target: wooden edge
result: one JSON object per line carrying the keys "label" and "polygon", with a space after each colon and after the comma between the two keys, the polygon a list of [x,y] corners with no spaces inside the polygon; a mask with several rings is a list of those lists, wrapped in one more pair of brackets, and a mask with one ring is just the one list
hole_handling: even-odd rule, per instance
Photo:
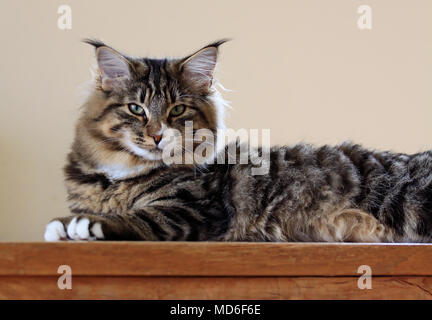
{"label": "wooden edge", "polygon": [[31,276],[27,277],[3,276],[0,280],[0,299],[147,299],[180,300],[191,299],[195,300],[208,299],[214,300],[227,299],[243,300],[286,299],[427,299],[432,299],[432,277],[379,277],[373,278],[369,287],[360,289],[358,285],[358,277],[232,277],[149,277],[73,277],[69,288],[59,289],[57,284],[58,278],[51,276]]}
{"label": "wooden edge", "polygon": [[73,242],[37,243],[0,243],[0,275],[57,275],[59,266],[66,265],[71,267],[73,275],[136,276],[359,276],[358,269],[361,265],[369,266],[373,275],[385,276],[432,275],[432,245],[426,244],[357,244],[315,243],[252,243],[190,242]]}

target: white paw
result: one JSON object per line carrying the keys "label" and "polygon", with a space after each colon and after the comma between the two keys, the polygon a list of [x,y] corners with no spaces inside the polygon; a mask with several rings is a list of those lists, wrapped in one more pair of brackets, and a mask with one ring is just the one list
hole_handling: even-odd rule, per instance
{"label": "white paw", "polygon": [[93,224],[90,229],[90,220],[87,218],[82,218],[77,221],[77,219],[75,216],[69,223],[66,231],[62,222],[56,220],[51,222],[47,225],[44,237],[46,242],[47,241],[74,240],[92,241],[105,239],[104,236],[101,223],[97,222]]}
{"label": "white paw", "polygon": [[70,239],[77,240],[83,240],[92,241],[100,239],[104,239],[104,235],[103,233],[101,224],[98,222],[94,223],[91,227],[91,229],[89,228],[90,224],[90,220],[86,218],[81,218],[79,221],[76,217],[72,219],[67,228],[67,234]]}
{"label": "white paw", "polygon": [[48,242],[55,241],[66,240],[67,236],[67,235],[62,222],[61,222],[57,220],[50,222],[46,227],[45,234],[44,232],[44,237],[45,241],[50,241]]}

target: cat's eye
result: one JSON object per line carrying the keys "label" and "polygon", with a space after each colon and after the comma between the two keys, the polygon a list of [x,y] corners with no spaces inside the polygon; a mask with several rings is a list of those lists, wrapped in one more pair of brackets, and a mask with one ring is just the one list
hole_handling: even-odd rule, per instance
{"label": "cat's eye", "polygon": [[174,107],[173,107],[170,112],[170,116],[178,116],[184,113],[186,109],[185,105],[178,105]]}
{"label": "cat's eye", "polygon": [[132,103],[128,104],[129,111],[136,115],[142,116],[144,115],[145,117],[145,112],[144,108],[136,104]]}

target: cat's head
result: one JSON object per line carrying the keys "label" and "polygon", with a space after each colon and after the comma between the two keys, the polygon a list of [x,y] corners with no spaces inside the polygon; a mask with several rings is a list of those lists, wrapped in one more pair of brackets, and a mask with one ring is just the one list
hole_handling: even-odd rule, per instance
{"label": "cat's head", "polygon": [[[89,166],[114,178],[126,177],[144,166],[156,166],[162,162],[163,150],[169,142],[177,141],[185,154],[185,123],[193,124],[193,132],[199,129],[208,129],[213,132],[216,141],[217,131],[223,124],[223,113],[224,103],[215,87],[213,75],[218,55],[218,47],[227,40],[222,40],[208,45],[188,56],[176,59],[156,59],[131,57],[123,54],[99,41],[86,39],[86,42],[94,46],[96,51],[97,69],[95,84],[87,101],[84,105],[84,112],[78,123],[73,149]],[[173,130],[181,135],[173,136]],[[199,144],[195,141],[193,147]]]}

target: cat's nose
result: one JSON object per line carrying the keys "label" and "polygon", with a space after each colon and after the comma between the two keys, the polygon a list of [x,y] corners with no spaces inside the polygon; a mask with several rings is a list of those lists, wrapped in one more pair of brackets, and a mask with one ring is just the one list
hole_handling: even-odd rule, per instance
{"label": "cat's nose", "polygon": [[162,138],[162,135],[152,135],[153,138],[156,144],[157,145],[158,145]]}

